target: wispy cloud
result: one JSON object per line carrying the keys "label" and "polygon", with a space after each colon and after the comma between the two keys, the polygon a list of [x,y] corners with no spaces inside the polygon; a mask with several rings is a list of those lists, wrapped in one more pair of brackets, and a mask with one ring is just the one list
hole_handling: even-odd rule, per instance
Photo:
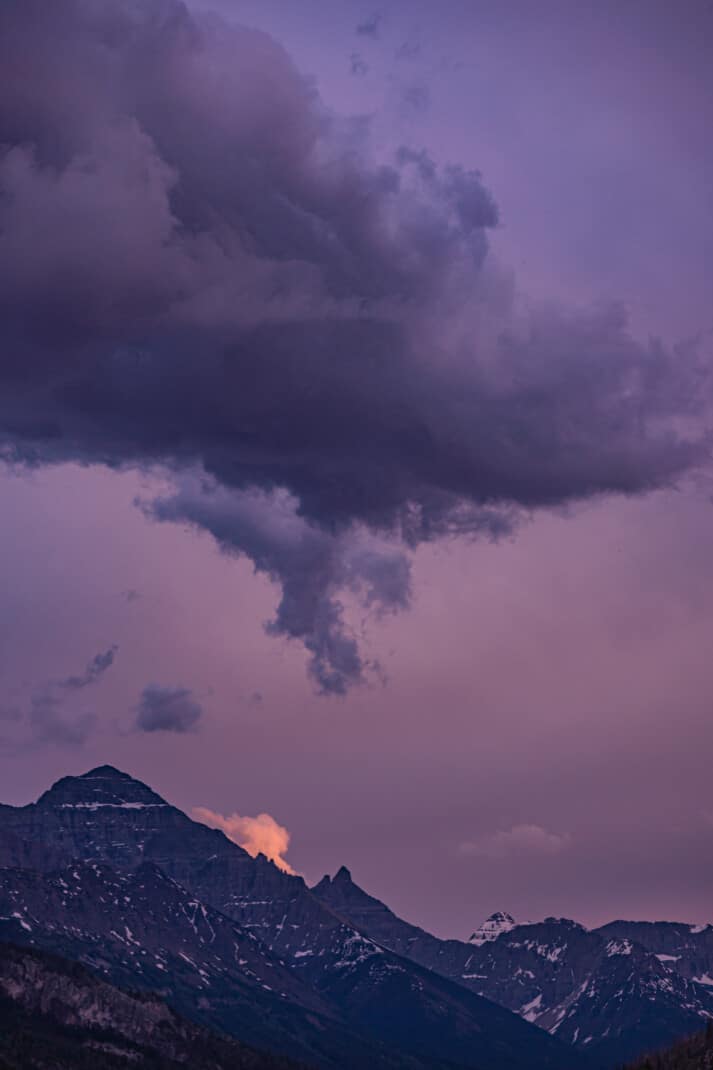
{"label": "wispy cloud", "polygon": [[478,856],[496,859],[518,854],[531,855],[556,855],[571,847],[571,837],[567,834],[555,833],[535,824],[517,824],[507,830],[503,830],[461,843],[459,849],[462,854]]}
{"label": "wispy cloud", "polygon": [[[85,712],[69,717],[65,715],[64,710],[66,704],[72,696],[99,682],[104,675],[113,665],[118,651],[118,646],[114,644],[106,650],[95,655],[81,674],[73,674],[60,679],[46,681],[35,689],[31,695],[25,721],[30,735],[13,745],[22,748],[47,743],[75,746],[82,745],[91,733],[96,721],[95,712]],[[0,715],[7,721],[19,722],[24,719],[19,708],[13,707]]]}
{"label": "wispy cloud", "polygon": [[107,650],[96,655],[88,664],[84,672],[80,675],[72,675],[57,682],[57,687],[66,690],[80,690],[95,682],[112,666],[119,648],[115,644]]}

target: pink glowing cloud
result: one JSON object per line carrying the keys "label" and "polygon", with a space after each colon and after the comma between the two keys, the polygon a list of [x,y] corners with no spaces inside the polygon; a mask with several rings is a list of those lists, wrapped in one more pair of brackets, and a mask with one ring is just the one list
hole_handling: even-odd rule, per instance
{"label": "pink glowing cloud", "polygon": [[224,816],[207,808],[195,807],[192,814],[198,821],[223,831],[228,838],[243,848],[253,857],[263,854],[284,872],[295,875],[295,871],[284,856],[288,849],[290,841],[290,832],[269,814],[264,812],[252,817],[234,813],[228,816]]}

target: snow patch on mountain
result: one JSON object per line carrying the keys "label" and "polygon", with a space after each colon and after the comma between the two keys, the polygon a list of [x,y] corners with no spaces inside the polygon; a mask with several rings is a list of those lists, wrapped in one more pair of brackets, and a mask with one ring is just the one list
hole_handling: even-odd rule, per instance
{"label": "snow patch on mountain", "polygon": [[494,941],[502,934],[510,931],[518,925],[515,920],[508,912],[498,911],[489,916],[478,929],[473,932],[469,939],[469,943],[479,946]]}
{"label": "snow patch on mountain", "polygon": [[145,803],[121,801],[113,801],[111,802],[88,802],[66,803],[59,804],[61,809],[79,809],[96,810],[102,808],[114,808],[139,810],[154,807],[167,807],[167,803]]}
{"label": "snow patch on mountain", "polygon": [[534,1022],[541,1011],[542,1007],[542,995],[540,992],[536,997],[526,1003],[520,1008],[518,1013],[529,1022]]}
{"label": "snow patch on mountain", "polygon": [[614,940],[609,941],[606,948],[606,955],[610,957],[618,955],[626,956],[631,955],[633,946],[629,940],[625,939],[620,941]]}

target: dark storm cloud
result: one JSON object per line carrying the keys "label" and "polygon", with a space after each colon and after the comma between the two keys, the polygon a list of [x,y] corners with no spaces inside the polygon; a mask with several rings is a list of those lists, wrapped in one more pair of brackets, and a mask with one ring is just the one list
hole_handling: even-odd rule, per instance
{"label": "dark storm cloud", "polygon": [[190,689],[179,687],[168,687],[150,683],[144,688],[137,708],[136,729],[148,733],[160,731],[183,733],[194,731],[203,713],[202,707],[193,697]]}
{"label": "dark storm cloud", "polygon": [[354,637],[345,629],[339,592],[349,592],[369,608],[382,612],[407,607],[410,595],[410,565],[406,556],[394,547],[362,532],[349,531],[336,538],[298,515],[296,500],[286,495],[252,491],[230,493],[215,483],[194,478],[183,478],[176,493],[143,506],[156,520],[187,523],[210,532],[224,552],[250,557],[257,571],[265,574],[281,586],[282,596],[274,619],[265,626],[269,634],[300,639],[310,655],[309,671],[319,691],[342,694],[361,678],[366,667]]}
{"label": "dark storm cloud", "polygon": [[[114,3],[107,0],[7,0],[0,8],[0,432],[6,456],[35,464],[70,459],[112,465],[159,465],[176,475],[176,491],[146,511],[207,529],[224,549],[245,554],[283,589],[272,631],[304,642],[320,689],[340,692],[361,678],[366,664],[343,621],[339,591],[353,592],[381,610],[406,606],[408,585],[403,555],[378,539],[401,538],[409,545],[454,533],[498,535],[511,529],[519,511],[610,492],[635,493],[671,482],[702,457],[703,441],[691,430],[704,383],[694,354],[636,342],[617,308],[570,314],[553,308],[517,316],[486,263],[488,230],[497,225],[497,209],[478,172],[437,164],[424,153],[402,148],[388,165],[370,163],[362,125],[332,117],[280,47],[265,34],[194,17],[178,0]],[[285,502],[304,526],[295,545],[274,535],[285,519]],[[371,531],[376,559],[356,565],[351,554]],[[257,501],[275,517],[255,523],[250,508]]]}

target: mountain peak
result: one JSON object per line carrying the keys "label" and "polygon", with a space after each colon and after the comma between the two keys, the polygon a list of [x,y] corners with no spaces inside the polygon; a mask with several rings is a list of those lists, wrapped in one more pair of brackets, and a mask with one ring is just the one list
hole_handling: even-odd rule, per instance
{"label": "mountain peak", "polygon": [[68,777],[62,779],[93,780],[99,779],[106,780],[121,780],[125,781],[134,779],[128,774],[109,764],[106,764],[96,767],[74,778]]}
{"label": "mountain peak", "polygon": [[131,809],[139,809],[149,806],[167,806],[164,800],[145,784],[111,765],[106,764],[94,768],[78,776],[67,776],[62,778],[40,797],[37,804],[46,807],[94,809],[101,807],[113,807]]}
{"label": "mountain peak", "polygon": [[342,865],[332,878],[329,874],[325,874],[323,878],[312,888],[313,893],[319,898],[329,898],[332,893],[332,889],[336,889],[337,891],[348,895],[353,891],[362,891],[353,883],[350,871],[346,866]]}
{"label": "mountain peak", "polygon": [[504,911],[496,911],[487,918],[480,927],[473,932],[468,942],[477,946],[494,941],[502,934],[508,932],[516,927],[516,921],[510,914]]}

